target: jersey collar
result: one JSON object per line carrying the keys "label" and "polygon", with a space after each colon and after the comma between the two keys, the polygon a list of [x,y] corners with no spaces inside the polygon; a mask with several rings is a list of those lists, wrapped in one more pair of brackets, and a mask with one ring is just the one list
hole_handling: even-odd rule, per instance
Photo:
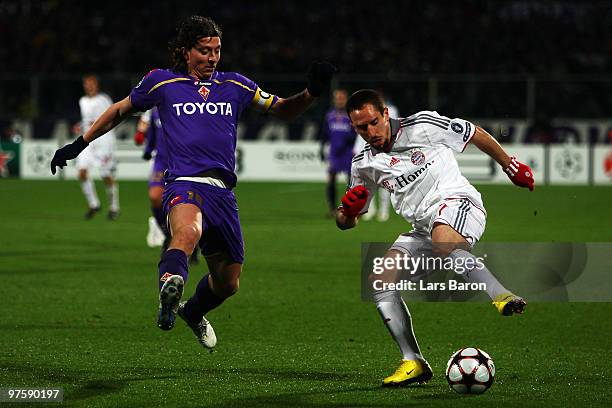
{"label": "jersey collar", "polygon": [[396,137],[398,132],[400,129],[400,121],[399,119],[389,118],[391,130],[391,137],[394,138]]}
{"label": "jersey collar", "polygon": [[184,76],[185,77],[190,79],[196,85],[201,85],[205,83],[212,83],[218,76],[218,72],[219,71],[215,70],[209,79],[203,79],[195,78],[188,74],[183,74]]}
{"label": "jersey collar", "polygon": [[394,149],[397,138],[400,128],[400,123],[399,119],[389,118],[391,134],[390,136],[391,140],[391,145],[390,149],[388,153],[391,153]]}

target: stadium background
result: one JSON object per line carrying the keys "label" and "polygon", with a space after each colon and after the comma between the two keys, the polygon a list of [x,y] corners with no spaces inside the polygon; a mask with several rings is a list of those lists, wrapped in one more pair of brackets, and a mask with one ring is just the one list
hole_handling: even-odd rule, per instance
{"label": "stadium background", "polygon": [[[81,219],[86,205],[74,180],[45,181],[49,149],[72,138],[69,127],[77,121],[82,74],[92,72],[100,75],[102,90],[118,101],[152,68],[167,66],[166,45],[178,21],[191,14],[211,15],[223,28],[223,53],[219,70],[243,72],[269,91],[285,96],[303,89],[309,62],[326,58],[341,68],[333,87],[382,89],[405,116],[424,108],[482,123],[502,142],[516,149],[537,149],[542,180],[531,195],[512,186],[504,178],[487,172],[491,164],[474,156],[461,164],[478,182],[498,178],[503,185],[478,184],[489,211],[486,242],[611,242],[612,113],[612,7],[605,1],[542,1],[385,2],[380,4],[313,1],[309,3],[210,1],[192,8],[180,2],[133,2],[21,1],[0,2],[0,164],[1,256],[0,275],[10,284],[1,325],[0,386],[63,386],[67,403],[85,406],[156,405],[199,406],[326,406],[473,405],[473,400],[459,397],[446,388],[442,373],[450,352],[468,344],[483,348],[492,355],[499,369],[497,383],[478,402],[498,406],[503,403],[608,406],[610,402],[606,357],[610,351],[610,303],[536,303],[519,319],[502,320],[485,304],[411,303],[419,339],[437,375],[427,387],[385,393],[377,384],[395,366],[398,354],[371,304],[359,300],[359,242],[390,240],[409,227],[396,216],[386,223],[364,223],[357,230],[341,233],[325,218],[324,185],[319,182],[242,182],[237,190],[247,247],[247,261],[239,295],[210,316],[221,338],[217,353],[204,354],[182,326],[167,334],[154,327],[156,250],[144,246],[148,205],[144,181],[121,182],[122,217],[114,224],[100,217],[87,224]],[[324,165],[313,160],[319,123],[330,102],[324,97],[302,117],[288,125],[247,113],[241,121],[243,143],[304,147],[294,174],[312,166],[324,178]],[[131,142],[136,116],[119,130],[121,155],[139,171],[148,168]],[[186,292],[190,294],[204,267],[194,269]],[[30,180],[18,177],[28,167]],[[35,153],[23,154],[28,144]]]}

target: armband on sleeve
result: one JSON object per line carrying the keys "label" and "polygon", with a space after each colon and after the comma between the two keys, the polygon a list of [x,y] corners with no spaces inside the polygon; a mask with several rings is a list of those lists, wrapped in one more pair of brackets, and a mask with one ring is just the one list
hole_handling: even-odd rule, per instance
{"label": "armband on sleeve", "polygon": [[273,105],[278,101],[278,96],[270,94],[264,91],[257,87],[251,103],[251,106],[256,110],[262,113],[268,112]]}

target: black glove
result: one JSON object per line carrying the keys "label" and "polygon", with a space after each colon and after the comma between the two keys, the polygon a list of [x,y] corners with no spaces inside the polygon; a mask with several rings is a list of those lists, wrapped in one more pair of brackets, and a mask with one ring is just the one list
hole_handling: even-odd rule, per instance
{"label": "black glove", "polygon": [[333,64],[326,62],[315,62],[310,65],[307,76],[308,81],[307,88],[308,91],[312,96],[317,97],[321,95],[329,86],[334,74],[337,72],[337,68]]}
{"label": "black glove", "polygon": [[52,174],[56,174],[56,167],[62,168],[67,165],[67,160],[71,160],[77,157],[89,144],[84,140],[83,136],[80,136],[71,143],[64,146],[56,151],[51,161],[51,165],[50,165]]}
{"label": "black glove", "polygon": [[152,156],[151,152],[147,151],[145,151],[142,156],[142,159],[146,161],[147,161],[151,160]]}

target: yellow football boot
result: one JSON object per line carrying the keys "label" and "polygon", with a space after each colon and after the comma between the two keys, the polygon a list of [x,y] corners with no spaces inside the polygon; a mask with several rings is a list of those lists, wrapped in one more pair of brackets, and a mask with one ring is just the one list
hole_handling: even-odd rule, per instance
{"label": "yellow football boot", "polygon": [[433,374],[431,368],[428,363],[414,360],[402,360],[400,366],[391,376],[387,377],[383,380],[383,386],[390,387],[402,386],[414,383],[424,384],[431,379]]}
{"label": "yellow football boot", "polygon": [[509,316],[515,313],[519,314],[523,313],[525,309],[527,304],[525,300],[520,297],[515,295],[511,293],[504,293],[497,296],[493,299],[492,303],[496,308],[501,315],[505,316]]}

